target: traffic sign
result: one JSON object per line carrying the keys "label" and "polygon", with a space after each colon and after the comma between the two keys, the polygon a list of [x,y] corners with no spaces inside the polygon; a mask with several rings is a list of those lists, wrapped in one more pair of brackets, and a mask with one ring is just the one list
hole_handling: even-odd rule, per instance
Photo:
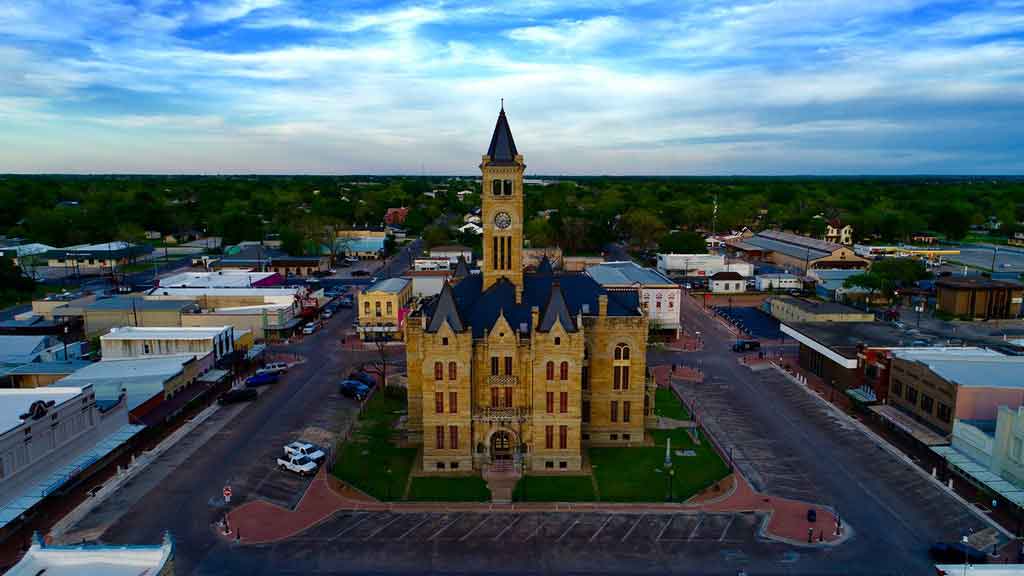
{"label": "traffic sign", "polygon": [[226,485],[223,489],[223,495],[226,503],[230,503],[232,494],[232,490],[230,486]]}

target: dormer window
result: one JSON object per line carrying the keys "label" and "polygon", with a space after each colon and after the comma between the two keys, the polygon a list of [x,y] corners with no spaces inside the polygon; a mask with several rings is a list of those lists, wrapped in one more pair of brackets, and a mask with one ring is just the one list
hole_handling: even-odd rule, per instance
{"label": "dormer window", "polygon": [[559,346],[560,344],[560,337],[557,337],[557,335],[554,339],[554,344],[555,346]]}
{"label": "dormer window", "polygon": [[513,182],[510,180],[505,180],[504,183],[504,195],[506,196],[510,196],[512,195],[513,187]]}

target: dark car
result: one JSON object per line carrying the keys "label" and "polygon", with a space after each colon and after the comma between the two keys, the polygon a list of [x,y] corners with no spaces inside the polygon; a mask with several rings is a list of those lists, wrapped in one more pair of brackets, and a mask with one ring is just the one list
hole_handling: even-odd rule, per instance
{"label": "dark car", "polygon": [[341,383],[340,389],[341,395],[361,401],[369,394],[370,388],[361,382],[354,380],[346,380]]}
{"label": "dark car", "polygon": [[218,398],[218,404],[225,405],[250,401],[257,399],[258,395],[257,391],[251,388],[243,388],[241,389],[233,389],[223,393]]}
{"label": "dark car", "polygon": [[245,379],[245,383],[247,387],[255,387],[275,383],[279,380],[279,375],[275,372],[259,372]]}
{"label": "dark car", "polygon": [[348,296],[344,296],[339,299],[337,305],[340,308],[352,308],[354,304],[353,299],[350,295]]}
{"label": "dark car", "polygon": [[368,388],[372,388],[376,383],[376,379],[371,375],[363,371],[353,371],[347,376],[348,380],[354,380],[362,383],[368,387]]}
{"label": "dark car", "polygon": [[937,542],[929,549],[929,553],[933,561],[937,563],[950,564],[964,564],[965,560],[969,563],[974,564],[984,564],[988,562],[988,557],[986,553],[966,544],[959,542]]}
{"label": "dark car", "polygon": [[366,277],[370,275],[369,271],[363,270],[354,270],[351,274],[351,276],[356,277]]}
{"label": "dark car", "polygon": [[760,342],[753,340],[739,340],[732,345],[732,350],[736,352],[741,352],[759,350],[761,346]]}

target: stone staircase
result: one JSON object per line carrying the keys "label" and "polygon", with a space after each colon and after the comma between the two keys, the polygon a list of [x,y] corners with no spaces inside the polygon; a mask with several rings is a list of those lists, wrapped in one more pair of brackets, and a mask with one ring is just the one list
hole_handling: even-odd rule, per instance
{"label": "stone staircase", "polygon": [[487,483],[488,487],[492,494],[491,501],[497,503],[510,503],[512,500],[512,493],[520,475],[511,461],[505,460],[499,460],[492,464],[487,465],[483,472],[483,477]]}

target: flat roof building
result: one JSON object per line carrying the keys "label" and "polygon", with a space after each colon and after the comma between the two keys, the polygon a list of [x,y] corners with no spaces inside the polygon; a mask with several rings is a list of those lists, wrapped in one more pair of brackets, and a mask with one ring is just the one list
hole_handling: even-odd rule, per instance
{"label": "flat roof building", "polygon": [[993,279],[979,276],[969,277],[941,277],[935,282],[938,310],[958,317],[979,318],[1015,318],[1020,316],[1022,299],[1024,295],[1024,285],[1017,282]]}
{"label": "flat roof building", "polygon": [[280,286],[284,279],[277,272],[255,272],[236,270],[222,270],[214,272],[187,272],[175,274],[159,279],[157,286],[167,288],[263,288]]}
{"label": "flat roof building", "polygon": [[642,306],[653,328],[679,331],[681,327],[681,317],[682,287],[654,268],[643,267],[631,261],[624,262],[607,262],[587,267],[586,273],[605,289],[612,290],[634,290],[638,292]]}
{"label": "flat roof building", "polygon": [[785,323],[804,322],[872,322],[876,319],[872,312],[861,310],[835,302],[825,302],[785,296],[774,296],[768,302],[769,311],[772,316]]}
{"label": "flat roof building", "polygon": [[234,348],[233,326],[191,327],[139,327],[125,326],[112,329],[100,338],[101,349],[103,358],[130,358],[144,356],[161,356],[183,354],[192,354],[203,356],[212,352],[216,361],[231,353]]}
{"label": "flat roof building", "polygon": [[161,544],[152,546],[138,545],[108,545],[86,544],[67,546],[48,545],[36,534],[31,545],[19,562],[6,572],[6,576],[174,576],[174,545],[169,534],[165,534]]}
{"label": "flat roof building", "polygon": [[[179,298],[154,300],[137,296],[116,296],[108,298],[100,298],[82,308],[84,316],[85,333],[90,336],[106,332],[116,326],[180,326],[182,313],[199,309],[198,305],[193,299]],[[63,312],[58,307],[54,312],[55,317]]]}
{"label": "flat roof building", "polygon": [[404,321],[409,312],[408,305],[412,297],[412,280],[403,277],[380,280],[358,294],[356,305],[357,305],[358,324],[356,330],[362,340],[402,340]]}

